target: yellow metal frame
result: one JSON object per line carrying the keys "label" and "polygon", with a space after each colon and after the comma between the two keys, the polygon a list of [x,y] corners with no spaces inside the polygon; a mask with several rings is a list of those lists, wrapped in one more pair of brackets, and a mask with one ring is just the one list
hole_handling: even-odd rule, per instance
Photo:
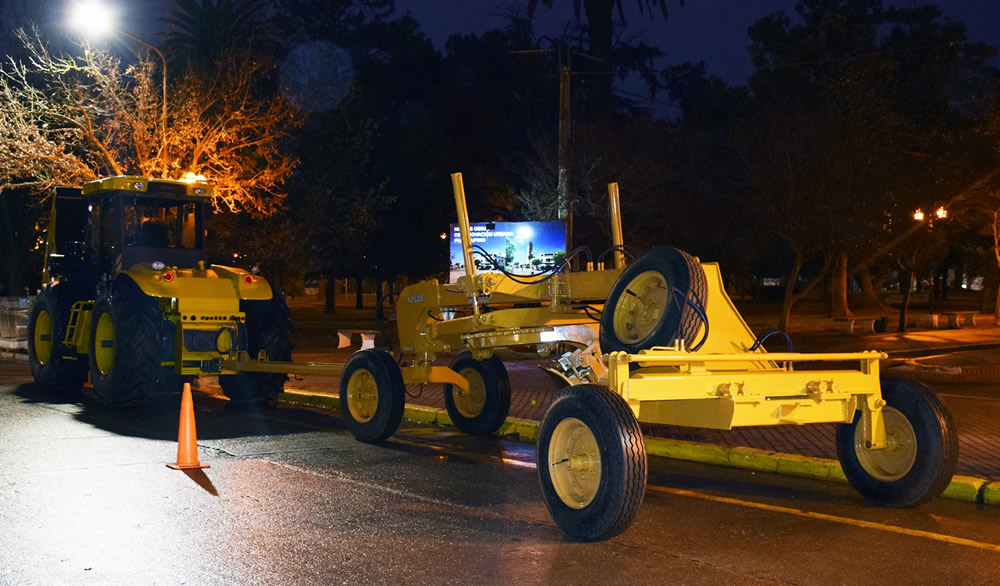
{"label": "yellow metal frame", "polygon": [[[518,345],[551,345],[564,342],[584,350],[598,339],[599,324],[592,316],[595,311],[600,311],[622,268],[559,274],[546,278],[529,278],[514,280],[500,273],[476,274],[462,176],[458,173],[451,176],[462,241],[466,274],[455,283],[441,284],[434,280],[417,283],[402,289],[396,310],[401,352],[414,355],[414,366],[403,370],[406,382],[431,382],[425,370],[438,355],[466,348],[478,359],[489,358],[494,348]],[[620,246],[621,230],[617,207],[613,204],[613,230]]]}
{"label": "yellow metal frame", "polygon": [[[640,422],[727,430],[742,426],[820,423],[850,423],[860,407],[868,446],[874,449],[886,446],[881,410],[884,405],[881,395],[878,361],[886,356],[878,352],[813,354],[793,353],[750,353],[718,354],[688,353],[678,349],[656,348],[639,354],[613,353],[607,356],[609,368],[608,386],[627,401]],[[795,362],[843,362],[856,361],[858,368],[839,370],[793,370]],[[769,366],[753,369],[732,368],[736,365],[756,364]],[[768,362],[751,362],[764,357]],[[640,368],[633,370],[630,364],[638,364]]]}
{"label": "yellow metal frame", "polygon": [[[877,449],[887,446],[878,364],[886,355],[876,352],[806,354],[751,351],[756,339],[725,291],[720,270],[716,263],[700,263],[706,277],[705,312],[709,329],[703,325],[695,338],[701,342],[697,353],[682,347],[654,348],[634,354],[619,352],[601,356],[596,348],[599,325],[582,306],[601,310],[623,267],[616,253],[614,269],[558,274],[549,279],[520,283],[500,273],[475,274],[461,174],[452,175],[467,274],[455,283],[421,282],[402,289],[396,312],[402,353],[414,354],[413,365],[402,369],[406,383],[441,382],[469,390],[468,380],[450,368],[430,365],[439,354],[467,348],[479,359],[489,358],[494,348],[513,345],[566,343],[580,347],[586,378],[572,381],[603,383],[626,399],[639,422],[723,429],[742,426],[823,423],[851,423],[859,409],[866,448]],[[335,375],[343,372],[344,364],[272,362],[240,352],[218,363],[225,373],[238,371]],[[617,208],[617,184],[610,187],[615,244],[621,246],[620,217]],[[852,368],[795,370],[794,365],[805,363],[856,363]],[[238,273],[221,280],[239,284]],[[159,292],[165,284],[147,282]]]}
{"label": "yellow metal frame", "polygon": [[[851,423],[858,408],[862,413],[861,423],[869,449],[877,449],[887,446],[881,409],[884,405],[879,380],[879,361],[887,355],[874,351],[850,353],[769,353],[761,349],[750,352],[757,338],[740,315],[724,288],[720,270],[716,263],[700,263],[706,277],[705,310],[709,327],[706,339],[696,353],[681,347],[647,349],[637,354],[618,352],[604,356],[608,366],[607,385],[627,401],[640,422],[727,430],[735,427],[819,423]],[[814,370],[811,363],[836,363],[839,369]],[[809,370],[795,370],[795,364],[809,362]],[[700,340],[706,333],[703,326],[695,338]],[[856,367],[843,367],[845,363],[857,363]]]}

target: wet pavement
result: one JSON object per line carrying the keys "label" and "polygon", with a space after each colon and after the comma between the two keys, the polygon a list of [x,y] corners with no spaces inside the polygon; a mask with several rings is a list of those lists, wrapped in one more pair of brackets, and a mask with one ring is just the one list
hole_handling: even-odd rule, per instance
{"label": "wet pavement", "polygon": [[91,390],[61,399],[37,394],[24,362],[0,362],[0,583],[22,586],[57,584],[145,585],[316,584],[557,584],[718,583],[722,584],[827,583],[990,583],[1000,568],[1000,509],[940,499],[910,511],[870,506],[847,486],[656,458],[650,461],[647,493],[635,523],[626,533],[605,542],[581,543],[566,538],[554,524],[542,502],[531,444],[407,424],[385,444],[374,446],[355,441],[332,412],[285,405],[276,410],[258,413],[232,410],[224,400],[201,391],[195,394],[200,459],[209,469],[180,472],[165,467],[176,455],[177,398],[134,410],[108,410],[96,404]]}

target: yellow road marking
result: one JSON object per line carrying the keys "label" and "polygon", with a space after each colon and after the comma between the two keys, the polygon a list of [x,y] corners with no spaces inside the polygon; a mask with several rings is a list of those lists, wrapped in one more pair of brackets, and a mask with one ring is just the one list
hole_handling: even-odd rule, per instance
{"label": "yellow road marking", "polygon": [[781,513],[807,518],[821,520],[904,535],[929,539],[958,545],[962,545],[1000,553],[1000,545],[988,543],[936,533],[850,518],[786,507],[773,505],[708,494],[699,492],[676,488],[648,485],[647,490],[687,497]]}

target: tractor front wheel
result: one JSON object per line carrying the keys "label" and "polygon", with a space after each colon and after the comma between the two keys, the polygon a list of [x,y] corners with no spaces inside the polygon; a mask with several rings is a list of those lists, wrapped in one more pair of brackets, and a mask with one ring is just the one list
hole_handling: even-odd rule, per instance
{"label": "tractor front wheel", "polygon": [[[161,312],[157,300],[145,294],[133,280],[123,276],[114,282],[109,293],[103,294],[97,299],[91,318],[89,362],[91,381],[99,402],[107,406],[125,406],[146,400],[160,392],[160,380],[163,373],[160,333]],[[166,390],[180,391],[180,387]]]}
{"label": "tractor front wheel", "polygon": [[86,377],[87,365],[85,358],[76,356],[75,352],[63,343],[66,333],[73,304],[80,296],[75,293],[67,281],[49,285],[39,294],[33,305],[29,323],[28,340],[28,354],[31,371],[36,384],[43,392],[60,393],[73,393],[81,388]]}
{"label": "tractor front wheel", "polygon": [[565,388],[557,394],[545,415],[540,427],[536,452],[537,468],[544,500],[554,521],[568,535],[584,540],[603,540],[614,536],[625,530],[634,520],[644,495],[647,473],[647,458],[640,426],[627,402],[608,388],[598,385],[579,385]]}
{"label": "tractor front wheel", "polygon": [[502,361],[496,355],[484,360],[477,360],[467,351],[458,355],[450,364],[450,368],[465,378],[469,383],[469,389],[465,391],[451,384],[446,384],[444,390],[445,405],[450,418],[457,428],[466,433],[476,435],[489,435],[496,431],[503,423],[509,411],[511,396],[509,377]]}
{"label": "tractor front wheel", "polygon": [[924,385],[915,381],[894,377],[881,377],[882,397],[886,403],[882,410],[888,446],[881,449],[868,449],[861,419],[861,410],[857,411],[852,423],[838,425],[836,440],[838,456],[846,478],[861,495],[873,503],[895,507],[912,507],[929,501],[940,495],[948,485],[956,469],[958,450],[957,433],[949,413],[938,397]]}
{"label": "tractor front wheel", "polygon": [[400,368],[389,354],[381,350],[367,349],[354,353],[346,364],[340,383],[340,400],[342,415],[346,426],[358,440],[368,443],[379,443],[394,434],[401,422],[405,403],[405,389]]}

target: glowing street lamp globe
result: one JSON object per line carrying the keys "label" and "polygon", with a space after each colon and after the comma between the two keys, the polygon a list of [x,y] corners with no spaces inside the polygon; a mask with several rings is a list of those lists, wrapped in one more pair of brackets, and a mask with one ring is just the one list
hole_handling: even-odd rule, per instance
{"label": "glowing street lamp globe", "polygon": [[114,23],[117,19],[117,13],[107,5],[95,0],[84,0],[70,5],[67,18],[67,22],[70,28],[80,33],[85,33],[89,36],[98,37],[109,36],[115,29]]}

